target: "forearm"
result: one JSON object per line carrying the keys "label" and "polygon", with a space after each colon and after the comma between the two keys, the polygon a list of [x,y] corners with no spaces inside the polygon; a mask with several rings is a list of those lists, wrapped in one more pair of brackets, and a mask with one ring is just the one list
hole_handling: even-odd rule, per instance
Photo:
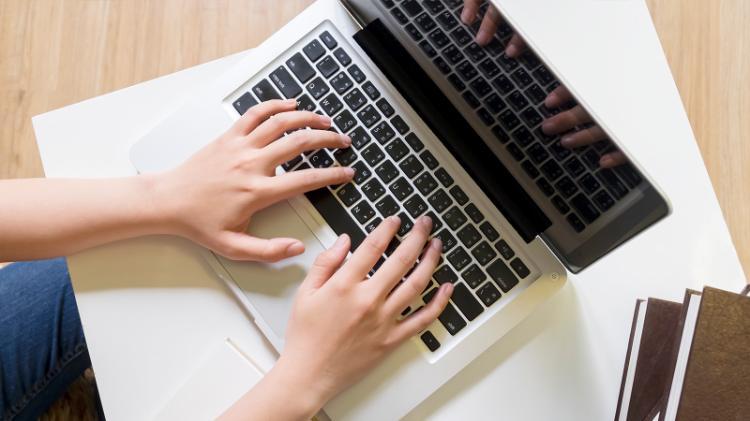
{"label": "forearm", "polygon": [[145,235],[170,233],[171,229],[164,204],[160,203],[157,183],[152,175],[115,179],[89,180],[57,179],[0,180],[0,261],[30,260],[69,255],[91,247],[114,241]]}

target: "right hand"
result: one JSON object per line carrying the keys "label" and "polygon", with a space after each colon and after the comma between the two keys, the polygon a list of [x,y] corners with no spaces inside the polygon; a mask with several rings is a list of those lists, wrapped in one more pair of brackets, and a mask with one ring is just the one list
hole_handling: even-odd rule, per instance
{"label": "right hand", "polygon": [[[362,377],[400,344],[429,326],[445,308],[454,288],[449,283],[442,285],[430,303],[403,320],[399,320],[400,313],[416,299],[428,284],[440,257],[442,245],[439,239],[428,240],[432,226],[431,218],[424,216],[416,220],[414,227],[397,249],[371,278],[368,273],[381,256],[400,227],[400,219],[394,216],[384,220],[357,249],[347,262],[343,264],[350,248],[350,239],[345,235],[341,236],[333,247],[320,255],[298,291],[287,330],[286,343],[280,358],[273,370],[275,378],[285,387],[291,399],[307,403],[308,408],[316,411],[332,398]],[[398,282],[408,274],[402,285]],[[412,269],[418,258],[420,262]]]}
{"label": "right hand", "polygon": [[[502,17],[499,12],[494,6],[490,6],[484,16],[476,38],[478,44],[484,46],[491,42],[502,21]],[[464,0],[464,7],[461,14],[461,19],[464,24],[469,25],[473,24],[476,20],[477,16],[482,0]],[[526,45],[523,39],[518,34],[514,34],[511,38],[506,47],[505,52],[507,56],[515,58],[522,54],[526,50]]]}

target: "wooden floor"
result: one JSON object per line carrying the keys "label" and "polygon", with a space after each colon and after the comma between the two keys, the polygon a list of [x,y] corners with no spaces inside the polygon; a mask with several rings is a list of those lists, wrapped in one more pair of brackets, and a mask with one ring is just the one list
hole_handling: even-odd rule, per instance
{"label": "wooden floor", "polygon": [[[308,0],[44,0],[0,0],[0,178],[43,176],[30,121],[34,115],[255,46],[308,4]],[[745,268],[750,270],[750,164],[750,73],[750,0],[647,0],[736,245]]]}

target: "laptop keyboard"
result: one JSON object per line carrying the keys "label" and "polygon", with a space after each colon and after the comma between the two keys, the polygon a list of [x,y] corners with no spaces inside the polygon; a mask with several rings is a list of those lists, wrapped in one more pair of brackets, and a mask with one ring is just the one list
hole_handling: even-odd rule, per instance
{"label": "laptop keyboard", "polygon": [[[348,166],[356,169],[353,182],[307,193],[308,199],[337,234],[349,234],[354,249],[387,217],[398,214],[402,222],[399,232],[373,270],[377,270],[410,230],[415,219],[426,214],[434,220],[432,234],[442,240],[444,255],[420,301],[427,304],[442,283],[453,282],[456,288],[451,301],[438,320],[450,335],[457,334],[531,273],[525,262],[519,257],[494,224],[489,221],[454,178],[412,130],[407,119],[401,116],[382,93],[376,81],[369,80],[357,62],[341,45],[340,40],[328,31],[321,31],[299,51],[292,51],[288,59],[232,103],[240,115],[259,102],[273,99],[296,98],[301,109],[325,114],[333,118],[332,130],[346,133],[353,139],[351,148],[335,150],[322,149],[305,153],[282,165],[285,171],[296,171],[314,167]],[[441,343],[428,329],[419,336],[427,348],[435,352]],[[404,309],[404,316],[421,308],[420,304]]]}
{"label": "laptop keyboard", "polygon": [[[459,20],[464,0],[379,0],[408,35],[446,78],[487,128],[505,147],[508,152],[575,232],[581,233],[642,182],[640,174],[628,163],[613,169],[601,169],[599,163],[601,156],[615,149],[610,141],[601,141],[590,146],[571,150],[560,146],[560,136],[548,136],[541,131],[542,120],[558,113],[564,109],[549,109],[543,105],[547,95],[560,85],[553,75],[530,50],[516,59],[504,55],[505,46],[514,32],[508,25],[501,25],[493,41],[484,48],[473,41],[489,4],[485,2],[480,8],[479,17],[473,25],[467,27]],[[576,104],[568,104],[565,108],[571,108]],[[588,127],[576,127],[577,131]]]}

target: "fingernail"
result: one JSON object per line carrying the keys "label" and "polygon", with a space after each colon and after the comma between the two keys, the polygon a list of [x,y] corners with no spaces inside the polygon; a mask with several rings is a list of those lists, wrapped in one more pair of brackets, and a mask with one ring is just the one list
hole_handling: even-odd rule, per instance
{"label": "fingernail", "polygon": [[454,288],[452,283],[450,282],[446,282],[441,288],[441,293],[447,296],[450,296],[452,293]]}
{"label": "fingernail", "polygon": [[286,251],[288,255],[298,255],[303,253],[305,249],[304,244],[298,241],[294,241],[296,242],[293,242],[288,246]]}
{"label": "fingernail", "polygon": [[545,105],[551,108],[559,101],[557,93],[553,91],[549,94],[545,100]]}
{"label": "fingernail", "polygon": [[318,117],[320,122],[325,125],[330,125],[332,121],[330,117],[322,115],[321,115]]}
{"label": "fingernail", "polygon": [[518,52],[518,49],[515,45],[511,44],[506,49],[505,54],[510,57],[514,57]]}
{"label": "fingernail", "polygon": [[468,9],[464,8],[461,15],[461,20],[466,24],[470,24],[471,15]]}
{"label": "fingernail", "polygon": [[605,167],[605,168],[613,165],[614,161],[610,156],[606,155],[602,157],[601,158],[599,163],[601,167]]}
{"label": "fingernail", "polygon": [[399,224],[400,226],[401,221],[400,217],[396,215],[395,215],[388,218],[389,223],[395,224]]}
{"label": "fingernail", "polygon": [[431,241],[431,247],[435,249],[440,250],[442,249],[442,240],[439,238],[433,238]]}
{"label": "fingernail", "polygon": [[488,43],[491,36],[487,30],[485,29],[480,29],[476,37],[476,42],[480,45],[484,45]]}
{"label": "fingernail", "polygon": [[547,134],[551,134],[554,128],[554,123],[547,121],[545,121],[542,125],[542,130]]}
{"label": "fingernail", "polygon": [[344,134],[340,135],[340,138],[343,144],[347,146],[351,145],[352,141],[350,137],[347,135],[342,135]]}
{"label": "fingernail", "polygon": [[573,138],[570,136],[566,136],[562,138],[561,139],[560,144],[564,147],[572,147]]}
{"label": "fingernail", "polygon": [[354,168],[349,167],[345,167],[344,169],[344,173],[349,177],[352,177],[355,173],[355,172]]}
{"label": "fingernail", "polygon": [[296,99],[288,99],[284,101],[287,105],[297,105],[298,103]]}
{"label": "fingernail", "polygon": [[426,227],[431,227],[432,223],[432,219],[429,216],[425,215],[423,216],[421,216],[418,221],[419,223],[420,224]]}
{"label": "fingernail", "polygon": [[340,248],[344,246],[348,237],[347,234],[343,234],[341,235],[340,235],[334,244],[332,248],[336,249]]}

